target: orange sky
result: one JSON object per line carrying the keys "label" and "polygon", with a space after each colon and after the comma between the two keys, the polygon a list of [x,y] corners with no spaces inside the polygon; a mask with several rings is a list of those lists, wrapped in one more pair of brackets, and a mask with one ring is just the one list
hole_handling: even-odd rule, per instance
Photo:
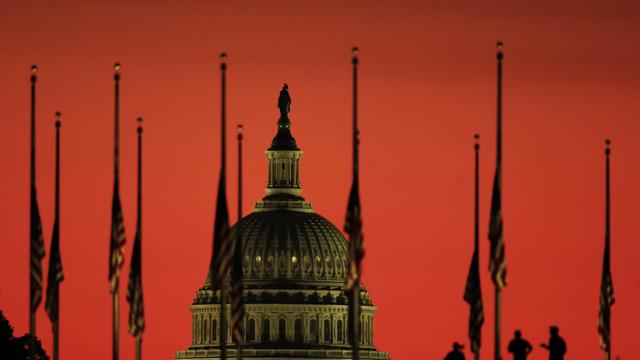
{"label": "orange sky", "polygon": [[[468,306],[461,300],[472,250],[473,220],[473,133],[481,133],[481,261],[485,315],[483,359],[492,354],[493,296],[487,269],[489,199],[495,159],[495,41],[505,41],[504,95],[504,215],[509,284],[504,293],[503,345],[518,327],[536,348],[529,359],[545,359],[548,354],[537,345],[547,339],[547,326],[557,324],[568,343],[568,359],[599,359],[597,316],[604,233],[604,138],[612,137],[612,269],[617,301],[613,308],[613,350],[622,360],[640,358],[637,342],[640,296],[637,219],[640,209],[640,110],[637,99],[640,95],[640,9],[636,2],[563,3],[552,1],[506,2],[480,6],[475,0],[432,4],[417,2],[153,2],[29,1],[0,3],[0,41],[3,45],[0,136],[1,187],[0,306],[20,334],[28,331],[28,284],[29,68],[38,63],[37,182],[48,252],[53,220],[54,111],[62,111],[61,246],[65,277],[61,290],[61,358],[110,359],[111,301],[107,281],[113,153],[113,62],[122,61],[122,195],[128,240],[123,281],[126,285],[135,224],[135,117],[145,117],[143,257],[147,328],[144,334],[144,355],[151,359],[167,359],[190,343],[191,320],[188,307],[204,280],[211,252],[215,194],[219,165],[219,52],[229,53],[228,88],[229,144],[235,149],[234,124],[245,123],[245,211],[263,195],[267,167],[263,153],[276,131],[278,90],[287,81],[292,97],[292,131],[304,153],[302,175],[304,193],[316,210],[341,227],[350,183],[351,46],[361,46],[361,190],[367,246],[364,281],[379,311],[375,323],[375,344],[396,359],[442,359],[454,340],[466,342]],[[133,357],[134,341],[126,332],[127,306],[122,295],[121,358]],[[38,309],[38,334],[51,350],[50,324],[42,306]],[[230,212],[235,215],[236,171],[229,171]],[[230,150],[229,165],[236,166],[236,153]]]}

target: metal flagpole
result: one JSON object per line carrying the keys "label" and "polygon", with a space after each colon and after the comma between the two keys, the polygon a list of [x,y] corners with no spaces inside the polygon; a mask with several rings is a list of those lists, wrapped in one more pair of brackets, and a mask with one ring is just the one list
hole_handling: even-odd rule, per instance
{"label": "metal flagpole", "polygon": [[[36,169],[35,162],[35,111],[37,71],[37,66],[33,65],[31,69],[32,73],[31,78],[31,135],[30,158],[30,189],[31,197],[35,196],[33,189],[35,188],[35,173]],[[33,224],[31,224],[30,229],[30,267],[30,286],[29,303],[30,325],[30,340],[31,356],[35,358],[36,320],[34,306],[34,284],[32,264],[34,251],[33,246],[33,241],[34,233]],[[33,217],[34,210],[33,208],[35,199],[32,198],[30,202],[30,217]]]}
{"label": "metal flagpole", "polygon": [[136,360],[141,360],[142,358],[142,335],[141,333],[136,336]]}
{"label": "metal flagpole", "polygon": [[[359,161],[358,154],[359,138],[357,118],[357,70],[359,62],[358,54],[359,48],[354,46],[352,49],[353,56],[352,60],[353,68],[353,140],[353,181],[359,181],[358,176],[358,171]],[[359,360],[360,330],[360,269],[357,269],[358,273],[356,277],[354,288],[352,292],[352,327],[352,332],[353,360]]]}
{"label": "metal flagpole", "polygon": [[[115,181],[119,182],[119,90],[120,72],[121,65],[117,62],[114,66],[115,94],[115,138],[114,149],[115,153],[114,160],[114,169]],[[113,328],[112,341],[112,356],[113,360],[119,360],[119,287],[118,285],[112,295],[112,324]]]}
{"label": "metal flagpole", "polygon": [[[225,52],[220,55],[221,61],[220,69],[221,69],[221,117],[221,145],[222,149],[221,154],[222,176],[226,176],[226,156],[225,152],[226,146],[226,72],[227,66],[226,62],[227,56]],[[227,337],[228,333],[227,316],[227,288],[226,274],[224,277],[225,281],[223,281],[221,285],[220,320],[220,330],[221,360],[227,360]]]}
{"label": "metal flagpole", "polygon": [[[606,156],[606,225],[606,244],[607,252],[606,256],[609,257],[607,260],[609,263],[609,275],[610,277],[610,152],[611,154],[610,146],[611,142],[608,138],[605,142],[606,144],[606,148],[605,152]],[[605,360],[611,360],[611,355],[612,353],[611,348],[612,338],[611,334],[610,313],[610,305],[606,304],[609,308],[608,313],[608,317],[607,321],[608,325],[608,341],[606,350],[605,355]]]}
{"label": "metal flagpole", "polygon": [[[242,242],[240,222],[242,218],[242,152],[243,132],[244,128],[242,124],[237,125],[238,154],[238,193],[237,216],[237,227],[238,225],[236,241],[240,243],[235,247],[234,251],[242,251]],[[236,359],[238,360],[242,360],[242,342],[237,342]],[[234,266],[237,265],[234,260]]]}
{"label": "metal flagpole", "polygon": [[[475,153],[475,191],[474,198],[475,202],[474,207],[474,252],[477,254],[479,251],[479,147],[480,149],[479,140],[479,136],[477,133],[474,137],[475,141],[474,147]],[[480,360],[480,346],[474,350],[474,360]],[[478,260],[479,263],[479,257]]]}
{"label": "metal flagpole", "polygon": [[[141,288],[137,290],[142,292],[142,281],[141,277],[142,267],[142,254],[141,233],[142,211],[142,145],[143,119],[139,116],[137,119],[138,151],[138,185],[137,183],[138,191],[137,197],[138,206],[137,213],[137,222],[138,222],[136,231],[140,233],[134,241],[139,241],[139,253],[136,255],[140,257],[139,269],[140,273],[138,275],[140,278],[139,283]],[[136,338],[136,360],[142,360],[142,329],[139,329]],[[138,314],[136,314],[135,322],[138,323]],[[136,305],[140,307],[140,304]]]}
{"label": "metal flagpole", "polygon": [[[497,166],[501,167],[502,153],[502,63],[503,55],[502,51],[503,45],[501,41],[497,45],[498,51],[497,55],[498,65],[497,110],[497,130],[498,134],[497,139]],[[495,320],[494,325],[495,329],[494,338],[495,342],[494,347],[495,360],[501,360],[501,289],[499,284],[494,280],[495,294]],[[500,181],[500,187],[501,185],[501,178]],[[499,176],[501,177],[501,172]]]}
{"label": "metal flagpole", "polygon": [[[56,219],[59,227],[60,199],[60,131],[61,123],[60,119],[61,113],[56,111],[56,119],[55,123],[56,131],[56,142],[55,187],[55,207]],[[57,293],[55,299],[57,314],[56,318],[52,325],[53,325],[53,360],[59,360],[59,321],[60,317],[59,302],[59,293]],[[51,262],[53,259],[49,258]],[[51,287],[51,284],[47,285]]]}
{"label": "metal flagpole", "polygon": [[238,208],[237,212],[238,222],[242,217],[242,150],[243,134],[244,128],[242,124],[237,125],[238,155]]}

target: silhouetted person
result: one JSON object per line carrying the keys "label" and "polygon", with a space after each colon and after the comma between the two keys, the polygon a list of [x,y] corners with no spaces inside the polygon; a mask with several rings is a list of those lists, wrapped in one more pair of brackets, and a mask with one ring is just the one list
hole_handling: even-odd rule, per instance
{"label": "silhouetted person", "polygon": [[564,356],[567,351],[566,344],[564,340],[559,335],[559,328],[556,326],[550,326],[550,335],[549,344],[541,344],[541,346],[549,351],[549,360],[563,360]]}
{"label": "silhouetted person", "polygon": [[511,340],[508,346],[508,351],[513,354],[513,360],[526,360],[527,356],[534,349],[531,345],[527,340],[523,339],[520,330],[516,330],[514,334],[514,339]]}
{"label": "silhouetted person", "polygon": [[278,106],[281,114],[281,118],[283,118],[283,119],[288,117],[288,113],[290,110],[291,99],[289,94],[288,91],[288,85],[285,83],[280,93],[278,100]]}
{"label": "silhouetted person", "polygon": [[464,355],[460,350],[464,348],[464,346],[463,345],[456,342],[454,342],[453,345],[453,350],[447,354],[447,356],[443,359],[446,360],[465,360],[465,356]]}

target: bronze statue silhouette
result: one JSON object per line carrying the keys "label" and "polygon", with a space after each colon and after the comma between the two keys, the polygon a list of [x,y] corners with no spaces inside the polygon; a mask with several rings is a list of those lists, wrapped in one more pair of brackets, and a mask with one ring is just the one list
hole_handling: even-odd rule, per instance
{"label": "bronze statue silhouette", "polygon": [[465,358],[464,354],[460,350],[464,348],[464,345],[454,342],[453,345],[453,350],[448,353],[444,359],[445,360],[465,360]]}
{"label": "bronze statue silhouette", "polygon": [[533,349],[530,343],[526,340],[522,338],[521,330],[516,330],[514,334],[514,338],[510,341],[508,347],[508,351],[513,354],[513,360],[526,360],[527,356]]}
{"label": "bronze statue silhouette", "polygon": [[282,118],[288,118],[288,114],[290,110],[291,100],[288,90],[288,85],[285,83],[280,93],[278,100],[278,107],[280,111],[281,117]]}
{"label": "bronze statue silhouette", "polygon": [[564,356],[567,351],[566,343],[563,338],[559,336],[559,328],[556,326],[550,326],[550,337],[548,345],[544,343],[540,346],[549,351],[549,360],[563,360]]}

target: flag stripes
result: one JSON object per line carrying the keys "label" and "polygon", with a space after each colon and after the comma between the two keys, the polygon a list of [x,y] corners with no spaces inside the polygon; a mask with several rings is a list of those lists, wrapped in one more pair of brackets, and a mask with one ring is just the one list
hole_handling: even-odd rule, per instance
{"label": "flag stripes", "polygon": [[42,299],[43,291],[43,274],[41,262],[45,255],[45,247],[44,243],[42,225],[35,186],[32,186],[31,191],[30,235],[30,271],[31,285],[30,289],[31,293],[31,302],[30,306],[31,312],[35,312],[37,309]]}
{"label": "flag stripes", "polygon": [[615,302],[614,292],[610,266],[609,238],[607,237],[605,247],[601,287],[599,305],[598,331],[600,340],[601,347],[606,351],[609,349],[611,339],[610,338],[610,326],[611,310],[610,308]]}
{"label": "flag stripes", "polygon": [[507,274],[503,228],[502,205],[501,196],[501,164],[498,162],[494,179],[493,187],[491,211],[489,230],[490,247],[489,268],[494,284],[500,288],[504,288],[507,284]]}
{"label": "flag stripes", "polygon": [[110,290],[112,294],[116,293],[119,288],[119,280],[120,270],[124,263],[124,246],[126,241],[125,236],[124,222],[122,208],[119,195],[119,181],[116,179],[113,196],[112,209],[112,220],[110,244],[109,273]]}
{"label": "flag stripes", "polygon": [[484,322],[483,306],[479,270],[479,258],[478,249],[476,248],[474,252],[467,279],[464,295],[464,300],[470,305],[469,325],[468,334],[470,342],[471,351],[474,353],[480,349],[481,343],[481,329]]}
{"label": "flag stripes", "polygon": [[55,219],[52,238],[48,272],[48,278],[46,295],[45,308],[48,315],[51,321],[54,322],[58,321],[59,317],[59,284],[64,280],[64,276],[60,253],[59,224],[59,220]]}
{"label": "flag stripes", "polygon": [[230,315],[231,321],[232,341],[237,344],[242,344],[244,341],[244,323],[245,309],[243,299],[242,264],[242,254],[241,237],[237,236],[235,239],[236,244],[232,270],[231,273],[231,289],[230,293],[231,307],[231,313]]}
{"label": "flag stripes", "polygon": [[365,253],[364,247],[362,227],[361,210],[359,194],[358,179],[355,178],[352,185],[348,203],[344,230],[349,236],[349,256],[347,270],[347,276],[345,284],[345,289],[349,292],[354,290],[355,286],[359,283],[361,276],[361,263]]}
{"label": "flag stripes", "polygon": [[216,215],[214,227],[214,239],[213,254],[210,269],[211,276],[213,280],[212,285],[213,290],[218,290],[222,288],[226,277],[231,267],[233,254],[232,242],[229,236],[229,217],[226,194],[225,173],[223,168],[220,175],[216,207]]}
{"label": "flag stripes", "polygon": [[129,280],[126,298],[127,302],[130,304],[129,315],[129,333],[134,336],[138,336],[143,332],[145,327],[142,282],[141,255],[141,232],[139,228],[137,228],[131,260],[131,264]]}

